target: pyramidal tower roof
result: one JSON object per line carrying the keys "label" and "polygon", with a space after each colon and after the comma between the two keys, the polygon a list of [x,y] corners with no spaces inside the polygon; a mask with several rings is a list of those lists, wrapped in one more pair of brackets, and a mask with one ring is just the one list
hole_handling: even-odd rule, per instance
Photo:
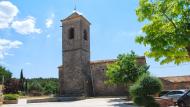
{"label": "pyramidal tower roof", "polygon": [[61,22],[69,21],[75,19],[80,18],[86,21],[87,22],[89,23],[87,24],[92,24],[82,15],[83,14],[79,12],[75,10],[74,10],[71,15],[70,15],[64,19],[60,21],[63,21]]}

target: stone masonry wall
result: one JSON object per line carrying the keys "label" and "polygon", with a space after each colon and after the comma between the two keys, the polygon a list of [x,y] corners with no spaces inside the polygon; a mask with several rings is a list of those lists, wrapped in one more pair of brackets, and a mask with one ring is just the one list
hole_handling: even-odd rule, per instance
{"label": "stone masonry wall", "polygon": [[[91,74],[93,89],[95,96],[120,96],[127,95],[128,92],[127,91],[126,87],[122,86],[123,85],[118,85],[112,86],[105,84],[106,78],[107,80],[105,73],[106,73],[107,65],[112,63],[116,61],[114,60],[104,60],[106,61],[101,61],[91,62]],[[139,57],[137,61],[140,64],[145,64],[146,62],[145,57]]]}
{"label": "stone masonry wall", "polygon": [[176,82],[178,83],[174,82],[170,82],[162,79],[161,80],[163,84],[163,90],[173,90],[186,89],[190,89],[190,82]]}

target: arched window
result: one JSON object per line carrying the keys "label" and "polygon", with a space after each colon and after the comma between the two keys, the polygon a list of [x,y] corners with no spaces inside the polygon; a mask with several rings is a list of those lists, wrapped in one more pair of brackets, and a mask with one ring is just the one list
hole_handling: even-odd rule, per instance
{"label": "arched window", "polygon": [[85,29],[83,32],[83,36],[84,40],[88,40],[87,33],[87,31]]}
{"label": "arched window", "polygon": [[74,28],[70,28],[69,31],[69,37],[67,38],[71,39],[75,39],[74,38],[75,29]]}

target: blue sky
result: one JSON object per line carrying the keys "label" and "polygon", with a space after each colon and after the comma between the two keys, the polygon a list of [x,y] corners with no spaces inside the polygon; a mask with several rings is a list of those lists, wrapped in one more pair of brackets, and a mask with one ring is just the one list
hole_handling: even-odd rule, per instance
{"label": "blue sky", "polygon": [[[14,77],[19,77],[20,71],[23,67],[24,71],[25,78],[42,77],[58,77],[58,71],[57,67],[62,64],[61,57],[61,35],[60,20],[69,16],[72,12],[74,8],[74,0],[6,0],[1,0],[0,3],[0,64],[4,66],[12,72]],[[77,10],[81,12],[91,23],[91,60],[96,60],[111,59],[116,58],[118,54],[130,52],[133,49],[137,54],[142,56],[146,50],[150,49],[149,48],[135,43],[134,40],[137,35],[141,33],[141,27],[146,23],[139,23],[135,14],[135,9],[138,5],[138,0],[77,0]],[[173,64],[161,65],[157,62],[152,59],[147,58],[147,64],[150,65],[150,70],[153,75],[158,76],[167,76],[186,75],[190,75],[190,63],[180,64],[182,65],[177,66]]]}

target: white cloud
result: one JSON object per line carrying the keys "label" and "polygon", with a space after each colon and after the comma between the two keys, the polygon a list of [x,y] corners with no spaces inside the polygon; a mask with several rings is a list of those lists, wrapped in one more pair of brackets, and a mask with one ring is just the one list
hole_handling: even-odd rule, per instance
{"label": "white cloud", "polygon": [[49,28],[53,25],[54,21],[54,16],[56,15],[52,14],[51,15],[50,17],[46,19],[45,24],[47,28]]}
{"label": "white cloud", "polygon": [[10,24],[13,20],[16,15],[17,15],[19,11],[17,7],[15,5],[8,1],[0,1],[0,29],[4,28],[8,28]]}
{"label": "white cloud", "polygon": [[28,17],[26,17],[28,18],[22,21],[14,21],[11,26],[12,28],[16,30],[16,32],[21,34],[26,35],[33,33],[41,33],[41,29],[37,28],[36,28],[35,24],[36,24],[35,18],[30,16]]}
{"label": "white cloud", "polygon": [[45,23],[47,28],[50,28],[51,27],[53,23],[53,19],[46,19],[46,23]]}
{"label": "white cloud", "polygon": [[36,21],[35,23],[35,18],[31,17],[27,17],[27,19],[20,21],[22,20],[18,21],[19,20],[15,21],[15,17],[16,17],[19,11],[19,10],[16,5],[13,4],[9,1],[0,1],[0,29],[7,28],[13,28],[18,33],[25,35],[27,35],[31,33],[40,33],[41,31],[40,29],[35,27]]}
{"label": "white cloud", "polygon": [[23,43],[19,41],[12,41],[5,39],[0,39],[0,60],[2,60],[5,56],[9,55],[13,55],[11,54],[9,54],[8,51],[13,48],[19,48]]}

